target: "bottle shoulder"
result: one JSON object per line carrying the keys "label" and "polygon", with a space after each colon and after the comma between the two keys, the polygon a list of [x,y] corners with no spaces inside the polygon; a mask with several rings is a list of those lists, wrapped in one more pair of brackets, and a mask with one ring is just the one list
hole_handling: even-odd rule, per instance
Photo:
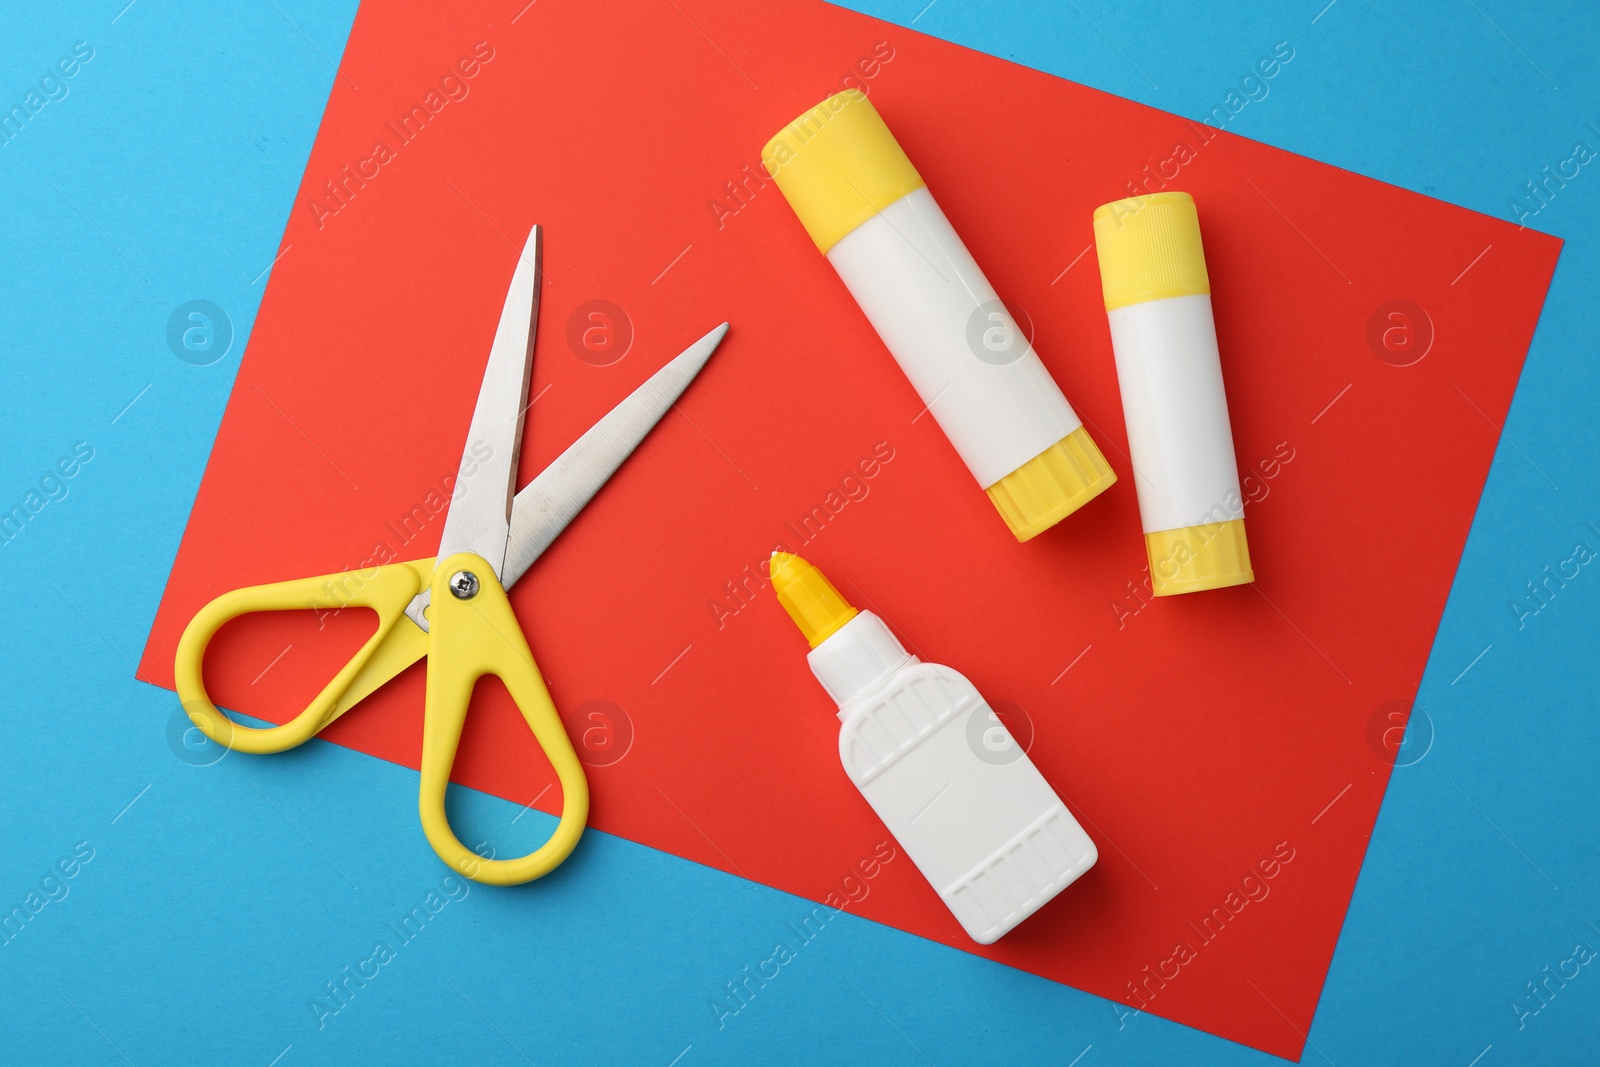
{"label": "bottle shoulder", "polygon": [[974,685],[956,670],[941,664],[913,660],[841,710],[840,757],[846,771],[859,788],[911,752],[944,725],[985,701]]}

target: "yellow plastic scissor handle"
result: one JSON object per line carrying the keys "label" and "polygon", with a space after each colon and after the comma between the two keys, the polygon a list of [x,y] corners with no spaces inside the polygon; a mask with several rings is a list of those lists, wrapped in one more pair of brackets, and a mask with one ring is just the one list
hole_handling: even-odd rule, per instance
{"label": "yellow plastic scissor handle", "polygon": [[[434,572],[428,617],[431,643],[428,668],[419,807],[423,828],[435,852],[454,869],[474,881],[495,885],[517,885],[546,875],[570,854],[584,831],[589,807],[589,791],[583,768],[539,672],[505,592],[485,559],[464,551],[442,561]],[[556,772],[563,794],[561,817],[551,838],[533,852],[517,859],[485,859],[462,845],[451,829],[445,809],[446,790],[475,682],[488,673],[502,680]],[[451,577],[464,570],[477,577],[477,592],[461,600],[450,591]]]}
{"label": "yellow plastic scissor handle", "polygon": [[[435,561],[431,558],[379,566],[371,571],[354,571],[238,589],[214,599],[192,619],[179,641],[175,665],[176,688],[185,710],[197,727],[213,741],[235,750],[255,754],[280,752],[302,744],[351,707],[429,652],[429,636],[403,616],[406,606],[430,581]],[[375,633],[299,715],[282,725],[265,728],[242,727],[220,711],[208,696],[203,680],[203,658],[210,640],[226,621],[254,612],[305,609],[334,610],[358,606],[374,610],[380,619]]]}

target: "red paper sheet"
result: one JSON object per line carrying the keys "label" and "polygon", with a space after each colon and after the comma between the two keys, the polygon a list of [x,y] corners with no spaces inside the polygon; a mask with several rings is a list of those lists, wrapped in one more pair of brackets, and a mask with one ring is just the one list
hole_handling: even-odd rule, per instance
{"label": "red paper sheet", "polygon": [[[535,221],[546,226],[545,279],[523,481],[685,344],[726,318],[734,327],[722,349],[670,416],[513,592],[531,644],[591,766],[594,827],[820,901],[861,894],[855,913],[1288,1057],[1301,1050],[1390,770],[1382,733],[1413,699],[1560,246],[1551,238],[842,10],[800,0],[769,3],[758,18],[731,0],[677,0],[677,4],[381,5],[360,10],[139,674],[169,688],[180,629],[207,599],[233,588],[435,552],[441,524],[433,494],[455,467],[519,241]],[[1037,347],[1122,478],[1112,491],[1031,544],[1014,541],[757,161],[764,140],[808,106],[850,84],[866,88],[997,289],[1036,331]],[[850,878],[885,833],[838,766],[834,709],[807,671],[802,641],[759,577],[778,546],[802,551],[927,658],[957,667],[1003,710],[1102,850],[1097,868],[994,947],[974,946],[907,861]],[[1152,603],[1092,242],[1092,208],[1174,167],[1200,209],[1258,583]],[[322,622],[305,613],[226,628],[207,663],[219,703],[281,722],[323,684],[369,624],[350,611]],[[554,778],[500,691],[481,696],[455,773],[458,781],[526,804]],[[413,669],[326,732],[328,739],[412,767],[420,754],[423,670]],[[582,336],[592,301],[609,301],[619,334]]]}

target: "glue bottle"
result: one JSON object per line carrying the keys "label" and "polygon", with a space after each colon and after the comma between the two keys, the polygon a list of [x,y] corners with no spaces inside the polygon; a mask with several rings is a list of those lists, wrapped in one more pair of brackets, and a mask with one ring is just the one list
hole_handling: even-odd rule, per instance
{"label": "glue bottle", "polygon": [[770,560],[770,575],[777,598],[811,645],[807,660],[815,676],[840,708],[840,758],[849,777],[970,937],[981,945],[993,943],[1082,875],[1098,860],[1095,845],[969,680],[953,670],[912,657],[877,615],[852,607],[820,571],[800,557],[778,551]]}
{"label": "glue bottle", "polygon": [[1028,541],[1109,487],[1117,478],[1051,376],[864,93],[852,90],[834,95],[790,123],[762,151],[763,162],[820,251],[828,258],[967,466],[1018,540]]}
{"label": "glue bottle", "polygon": [[1244,584],[1255,580],[1243,523],[1244,513],[1197,212],[1189,193],[1164,192],[1107,203],[1094,211],[1093,225],[1154,595],[1164,596]]}

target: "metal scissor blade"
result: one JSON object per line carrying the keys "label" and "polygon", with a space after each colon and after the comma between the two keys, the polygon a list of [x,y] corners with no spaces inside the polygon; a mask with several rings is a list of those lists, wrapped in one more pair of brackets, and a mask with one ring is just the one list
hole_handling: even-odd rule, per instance
{"label": "metal scissor blade", "polygon": [[453,492],[453,498],[441,536],[438,558],[469,550],[485,559],[498,577],[502,576],[531,375],[533,326],[538,312],[542,243],[540,227],[534,226],[518,259],[492,345]]}
{"label": "metal scissor blade", "polygon": [[718,326],[664,366],[588,430],[515,496],[507,552],[501,578],[506,589],[520,578],[622,464],[700,372],[729,329],[727,322]]}

